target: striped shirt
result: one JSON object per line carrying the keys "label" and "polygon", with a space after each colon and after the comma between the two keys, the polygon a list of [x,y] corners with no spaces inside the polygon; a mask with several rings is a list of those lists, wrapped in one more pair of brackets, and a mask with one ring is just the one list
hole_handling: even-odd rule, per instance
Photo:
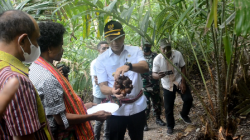
{"label": "striped shirt", "polygon": [[[14,136],[23,136],[31,134],[35,134],[35,140],[47,140],[47,137],[43,128],[45,127],[45,123],[43,124],[40,123],[38,113],[37,99],[36,98],[37,94],[35,89],[32,83],[27,76],[28,68],[24,66],[21,62],[12,56],[5,54],[8,58],[1,56],[0,59],[0,90],[2,90],[8,80],[15,77],[19,80],[19,87],[14,97],[6,109],[4,116],[0,120],[0,140],[12,140]],[[51,132],[49,131],[49,132],[51,136]]]}

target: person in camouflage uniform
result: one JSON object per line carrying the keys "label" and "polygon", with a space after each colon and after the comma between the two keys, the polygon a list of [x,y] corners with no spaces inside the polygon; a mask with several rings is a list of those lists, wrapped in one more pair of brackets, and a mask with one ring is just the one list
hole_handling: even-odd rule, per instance
{"label": "person in camouflage uniform", "polygon": [[[147,99],[147,105],[146,112],[145,110],[147,121],[149,118],[150,111],[151,109],[151,101],[153,105],[154,113],[154,114],[156,117],[156,124],[161,125],[159,126],[164,126],[167,124],[160,119],[161,111],[161,103],[162,101],[160,95],[160,81],[152,78],[152,72],[153,62],[154,58],[159,54],[156,53],[151,51],[151,45],[149,42],[145,41],[142,40],[144,55],[145,58],[149,66],[149,72],[142,74],[141,74],[143,82],[143,92]],[[144,131],[146,131],[148,130],[148,126],[146,122],[144,129]],[[151,100],[150,102],[150,97],[151,99]]]}

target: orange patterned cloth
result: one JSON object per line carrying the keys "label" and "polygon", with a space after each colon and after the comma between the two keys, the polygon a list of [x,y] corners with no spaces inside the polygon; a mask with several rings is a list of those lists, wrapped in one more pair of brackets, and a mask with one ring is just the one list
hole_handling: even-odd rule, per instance
{"label": "orange patterned cloth", "polygon": [[[63,88],[65,94],[64,97],[64,101],[67,113],[78,114],[87,114],[87,112],[83,102],[79,96],[75,93],[72,87],[66,78],[50,63],[41,57],[40,57],[34,62],[39,65],[40,65],[51,72],[56,78],[59,82]],[[78,140],[93,140],[94,138],[94,133],[90,122],[89,121],[85,121],[87,122],[76,125],[73,126],[75,130],[75,134]]]}

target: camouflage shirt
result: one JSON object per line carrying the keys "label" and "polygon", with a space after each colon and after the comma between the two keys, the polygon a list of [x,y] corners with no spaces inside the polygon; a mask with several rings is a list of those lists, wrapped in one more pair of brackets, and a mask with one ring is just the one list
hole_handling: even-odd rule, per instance
{"label": "camouflage shirt", "polygon": [[143,88],[148,87],[158,87],[159,85],[159,80],[156,80],[152,79],[152,75],[153,61],[154,59],[158,54],[154,52],[153,52],[149,55],[144,55],[145,58],[149,66],[149,72],[141,74],[143,82]]}

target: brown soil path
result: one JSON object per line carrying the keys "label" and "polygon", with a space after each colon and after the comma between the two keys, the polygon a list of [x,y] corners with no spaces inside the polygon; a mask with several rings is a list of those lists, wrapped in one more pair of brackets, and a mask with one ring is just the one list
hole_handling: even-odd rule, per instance
{"label": "brown soil path", "polygon": [[[174,114],[176,123],[176,125],[174,129],[174,134],[170,136],[166,135],[167,127],[165,126],[160,126],[155,123],[155,116],[154,118],[153,113],[151,110],[150,118],[148,121],[149,131],[144,131],[144,140],[196,140],[198,135],[200,135],[200,133],[204,133],[205,129],[205,126],[201,124],[200,116],[204,115],[204,112],[202,107],[196,96],[194,96],[194,106],[191,110],[189,115],[193,123],[192,125],[185,124],[180,118],[179,120],[179,113],[182,108],[183,103],[181,99],[180,95],[177,94],[175,102]],[[236,136],[238,135],[243,136],[243,140],[250,140],[250,115],[248,115],[246,119],[242,119],[236,134]],[[130,139],[127,132],[125,135],[125,140],[130,140]],[[162,113],[161,119],[165,121],[165,117]],[[201,96],[206,94],[205,92],[201,90]]]}

